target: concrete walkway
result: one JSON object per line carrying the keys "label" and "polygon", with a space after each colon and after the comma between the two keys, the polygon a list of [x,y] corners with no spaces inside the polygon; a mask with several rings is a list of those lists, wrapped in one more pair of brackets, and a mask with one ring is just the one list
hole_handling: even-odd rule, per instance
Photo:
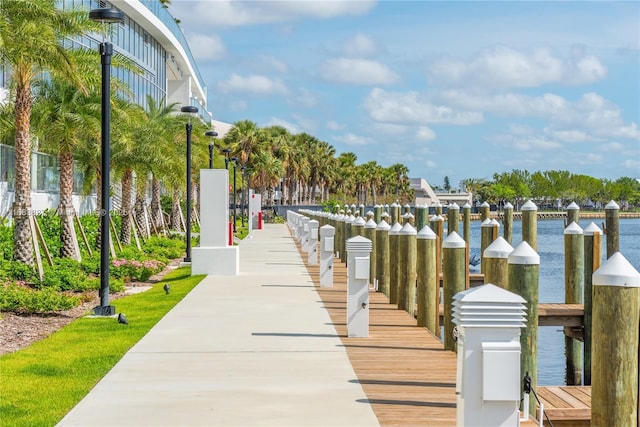
{"label": "concrete walkway", "polygon": [[360,385],[339,338],[304,266],[286,225],[268,224],[240,244],[240,276],[208,276],[148,333],[61,422],[59,426],[325,426],[379,426],[377,420]]}

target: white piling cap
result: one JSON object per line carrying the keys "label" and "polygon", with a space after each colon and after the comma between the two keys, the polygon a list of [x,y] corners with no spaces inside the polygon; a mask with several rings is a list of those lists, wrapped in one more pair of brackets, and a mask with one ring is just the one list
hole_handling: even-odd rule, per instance
{"label": "white piling cap", "polygon": [[489,207],[491,206],[487,203],[489,202],[484,201],[480,206],[480,207],[487,208],[485,207]]}
{"label": "white piling cap", "polygon": [[382,212],[381,214],[381,218],[386,218],[390,217],[390,214],[387,212]]}
{"label": "white piling cap", "polygon": [[417,234],[417,239],[435,240],[437,236],[433,231],[428,225],[425,225]]}
{"label": "white piling cap", "polygon": [[486,284],[457,293],[453,298],[452,321],[460,328],[521,328],[526,326],[526,301],[520,296],[492,284]]}
{"label": "white piling cap", "polygon": [[455,202],[450,205],[449,205],[448,209],[460,210],[459,209],[459,207]]}
{"label": "white piling cap", "polygon": [[397,222],[390,228],[389,233],[389,235],[399,235],[399,233],[402,228],[402,226]]}
{"label": "white piling cap", "polygon": [[376,222],[372,219],[369,219],[364,225],[364,227],[368,229],[370,228],[375,229],[377,226]]}
{"label": "white piling cap", "polygon": [[394,202],[389,206],[392,207],[398,207],[399,205],[395,202]]}
{"label": "white piling cap", "polygon": [[407,203],[403,206],[406,208],[410,208],[411,207],[409,203]]}
{"label": "white piling cap", "polygon": [[522,206],[521,210],[526,211],[537,211],[538,209],[536,205],[530,200],[529,200]]}
{"label": "white piling cap", "polygon": [[399,232],[399,235],[417,235],[417,231],[410,223],[406,223]]}
{"label": "white piling cap", "polygon": [[377,225],[376,230],[380,230],[389,231],[391,227],[390,226],[383,218]]}
{"label": "white piling cap", "polygon": [[435,206],[440,207],[444,206],[439,202],[437,202]]}
{"label": "white piling cap", "polygon": [[430,218],[431,221],[440,221],[444,222],[444,217],[440,215],[435,215]]}
{"label": "white piling cap", "polygon": [[578,205],[574,202],[573,202],[567,206],[567,210],[578,210],[580,209]]}
{"label": "white piling cap", "polygon": [[352,222],[355,226],[364,226],[366,222],[363,217],[359,217]]}
{"label": "white piling cap", "polygon": [[602,264],[600,268],[593,273],[592,280],[593,286],[608,286],[631,287],[640,287],[640,274],[628,261],[620,252],[616,252]]}
{"label": "white piling cap", "polygon": [[463,205],[463,209],[470,209],[471,207],[471,206],[468,202]]}
{"label": "white piling cap", "polygon": [[619,208],[619,206],[615,201],[611,200],[605,207],[605,209],[609,209],[618,210]]}
{"label": "white piling cap", "polygon": [[506,202],[503,207],[503,209],[513,209],[514,207],[510,202]]}
{"label": "white piling cap", "polygon": [[461,238],[457,232],[453,231],[445,238],[442,244],[442,248],[450,248],[454,249],[459,248],[466,248],[466,242]]}
{"label": "white piling cap", "polygon": [[492,227],[492,220],[490,218],[486,218],[481,224],[481,227]]}
{"label": "white piling cap", "polygon": [[592,222],[583,230],[585,236],[592,236],[596,233],[603,235],[602,234],[602,230],[593,222]]}
{"label": "white piling cap", "polygon": [[529,265],[540,265],[540,257],[532,247],[525,241],[522,241],[511,253],[508,258],[508,264]]}
{"label": "white piling cap", "polygon": [[411,215],[408,211],[406,214],[405,212],[402,216],[402,218],[410,218],[410,214]]}
{"label": "white piling cap", "polygon": [[491,225],[492,227],[496,227],[500,228],[500,223],[495,219],[491,219]]}
{"label": "white piling cap", "polygon": [[367,217],[368,216],[370,215],[374,215],[374,214],[373,210],[370,210],[366,212]]}
{"label": "white piling cap", "polygon": [[501,236],[499,236],[487,247],[483,253],[484,258],[497,258],[506,259],[513,252],[514,248]]}
{"label": "white piling cap", "polygon": [[577,223],[573,222],[567,226],[564,231],[564,235],[574,234],[578,234],[579,235],[583,234],[583,230]]}
{"label": "white piling cap", "polygon": [[359,207],[361,207],[361,208],[366,206],[363,205],[365,204],[360,204]]}

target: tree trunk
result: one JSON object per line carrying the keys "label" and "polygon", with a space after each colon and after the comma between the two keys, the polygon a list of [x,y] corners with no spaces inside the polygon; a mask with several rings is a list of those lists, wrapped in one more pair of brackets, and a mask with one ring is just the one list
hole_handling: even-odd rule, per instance
{"label": "tree trunk", "polygon": [[179,196],[179,190],[175,189],[173,190],[172,199],[173,203],[172,204],[172,208],[170,224],[170,228],[174,230],[180,230],[182,229],[181,225],[179,205],[180,201]]}
{"label": "tree trunk", "polygon": [[145,189],[138,187],[138,190],[136,194],[135,209],[135,217],[134,219],[136,222],[139,230],[141,230],[141,233],[145,238],[149,237],[148,226],[145,215],[145,208],[144,210],[145,202]]}
{"label": "tree trunk", "polygon": [[132,208],[131,204],[132,194],[132,176],[133,172],[129,167],[125,171],[121,180],[121,206],[120,210],[121,222],[120,239],[123,244],[129,244],[131,241],[131,230]]}
{"label": "tree trunk", "polygon": [[152,180],[152,189],[151,212],[152,220],[158,230],[161,229],[162,223],[161,215],[162,215],[161,201],[160,188],[160,183],[158,179],[154,176]]}
{"label": "tree trunk", "polygon": [[16,89],[15,112],[15,179],[15,195],[12,214],[14,221],[14,248],[13,259],[33,266],[33,245],[29,223],[29,215],[31,214],[30,161],[31,150],[30,143],[30,118],[32,103],[30,83],[27,79],[18,79]]}
{"label": "tree trunk", "polygon": [[58,212],[61,222],[61,229],[60,236],[61,242],[60,253],[60,257],[67,258],[79,259],[79,255],[76,251],[77,243],[77,238],[73,222],[75,212],[72,202],[73,180],[73,153],[68,152],[61,152],[59,156],[60,168],[60,177],[59,200]]}

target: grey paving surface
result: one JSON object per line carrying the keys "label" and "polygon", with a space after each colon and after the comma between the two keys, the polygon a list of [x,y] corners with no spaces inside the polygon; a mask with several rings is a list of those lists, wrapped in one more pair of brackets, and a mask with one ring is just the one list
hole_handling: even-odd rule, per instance
{"label": "grey paving surface", "polygon": [[324,308],[285,225],[268,224],[240,245],[240,276],[208,276],[149,332],[58,425],[65,426],[379,426],[377,420],[360,385],[353,381],[356,377],[327,312]]}

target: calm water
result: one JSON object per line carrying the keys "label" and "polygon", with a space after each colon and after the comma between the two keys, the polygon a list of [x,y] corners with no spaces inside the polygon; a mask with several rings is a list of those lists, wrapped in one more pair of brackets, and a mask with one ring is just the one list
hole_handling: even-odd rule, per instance
{"label": "calm water", "polygon": [[[539,284],[539,303],[564,303],[564,220],[542,220],[538,219],[538,253],[541,259],[540,263]],[[539,331],[538,366],[538,385],[560,385],[565,384],[564,336],[561,327],[540,327]],[[620,251],[635,268],[640,272],[640,219],[620,219],[619,227],[620,233]],[[471,255],[480,256],[480,221],[473,221],[471,225]],[[513,239],[512,244],[514,248],[522,242],[521,221],[513,221]],[[601,229],[604,219],[582,219],[579,224],[583,229],[593,221]],[[602,248],[603,257],[606,257],[606,243],[603,237]],[[501,226],[499,235],[503,235],[503,230]]]}

